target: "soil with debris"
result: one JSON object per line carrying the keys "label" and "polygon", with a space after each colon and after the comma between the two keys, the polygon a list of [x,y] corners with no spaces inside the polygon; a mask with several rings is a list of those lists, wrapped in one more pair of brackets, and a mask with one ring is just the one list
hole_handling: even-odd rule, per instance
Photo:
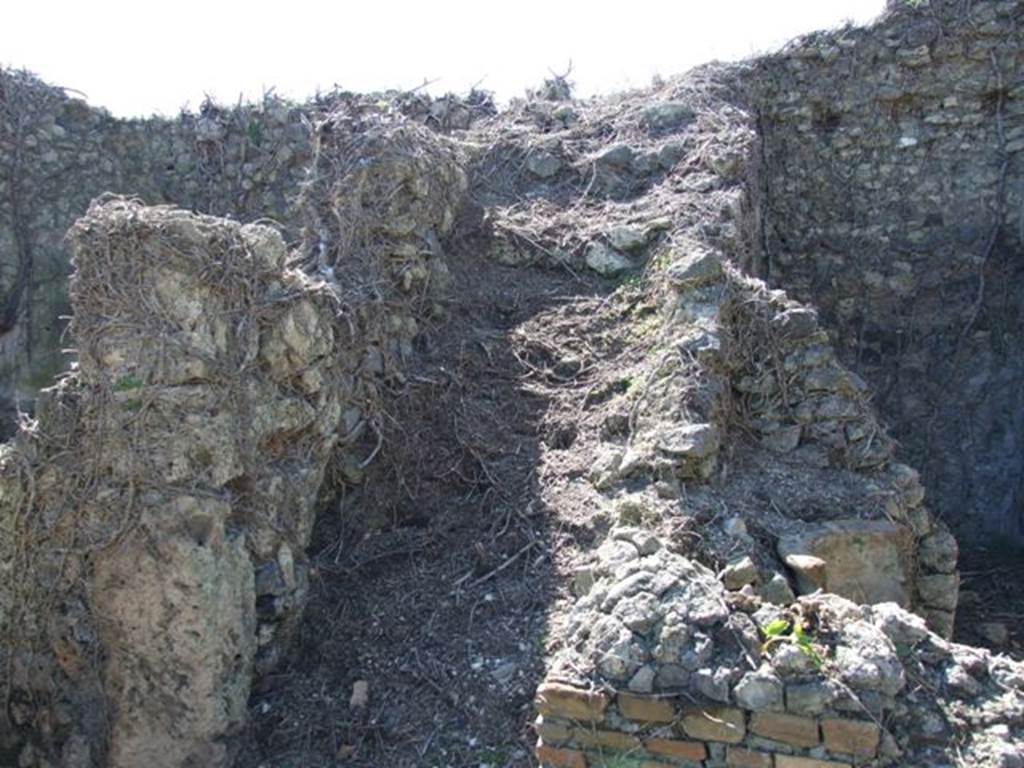
{"label": "soil with debris", "polygon": [[[574,521],[586,513],[562,506],[555,512],[538,491],[540,466],[573,439],[564,426],[571,414],[553,412],[552,389],[580,390],[586,378],[584,366],[562,365],[549,354],[581,342],[593,308],[614,285],[562,271],[512,268],[481,262],[467,242],[449,262],[456,280],[450,321],[423,334],[415,366],[392,401],[391,423],[380,461],[371,467],[360,489],[320,516],[312,550],[311,598],[288,663],[265,681],[252,698],[249,735],[237,766],[529,766],[533,737],[529,729],[533,694],[543,675],[549,617],[568,596],[560,565],[579,532]],[[366,704],[352,699],[359,680],[369,686]],[[363,523],[369,509],[380,529],[367,535]]]}
{"label": "soil with debris", "polygon": [[994,542],[990,546],[967,549],[961,552],[961,589],[957,617],[955,639],[960,643],[988,648],[995,653],[1003,653],[1017,660],[1024,660],[1024,598],[1019,585],[1024,584],[1024,553],[1017,549]]}

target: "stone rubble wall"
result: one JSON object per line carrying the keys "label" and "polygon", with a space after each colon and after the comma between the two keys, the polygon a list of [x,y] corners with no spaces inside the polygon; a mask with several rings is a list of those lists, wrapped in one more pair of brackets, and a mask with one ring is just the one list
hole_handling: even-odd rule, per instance
{"label": "stone rubble wall", "polygon": [[118,119],[58,87],[50,86],[25,73],[0,68],[0,312],[18,281],[18,263],[27,257],[32,263],[29,288],[6,327],[0,327],[0,397],[30,406],[37,392],[70,365],[62,337],[70,311],[67,292],[70,253],[64,235],[95,197],[107,192],[137,197],[151,205],[172,204],[185,209],[249,222],[267,218],[279,224],[289,244],[298,239],[302,223],[297,199],[313,158],[315,140],[311,127],[339,108],[356,109],[363,102],[388,104],[388,110],[442,133],[463,128],[495,112],[488,95],[476,91],[464,98],[451,95],[435,98],[421,94],[391,93],[362,96],[339,91],[298,105],[269,94],[259,103],[223,107],[205,101],[196,112],[183,111],[176,117]]}
{"label": "stone rubble wall", "polygon": [[[1021,753],[1013,737],[1024,698],[1020,664],[950,644],[958,587],[956,541],[928,510],[918,473],[893,459],[895,445],[873,408],[867,385],[840,360],[814,309],[735,271],[729,262],[751,256],[750,241],[709,239],[696,227],[675,234],[671,257],[654,267],[650,277],[661,297],[659,343],[629,417],[628,438],[608,441],[592,464],[590,480],[613,511],[608,536],[572,574],[576,601],[556,629],[558,644],[536,697],[539,762],[553,768],[691,766],[743,768],[837,768],[857,766],[942,765],[955,738],[974,765],[1009,766]],[[793,487],[812,486],[810,511],[760,508],[738,514],[743,489],[730,496],[729,447],[741,442]],[[699,543],[687,545],[704,562],[727,560],[717,575],[645,523],[644,484],[662,498],[679,499],[682,518],[695,513],[702,487],[724,518],[693,529]],[[739,202],[735,232],[747,233],[758,208]],[[929,698],[907,680],[927,680]],[[835,484],[815,497],[813,485]],[[700,204],[680,194],[680,202],[695,208]]]}
{"label": "stone rubble wall", "polygon": [[[825,593],[802,599],[788,610],[767,604],[739,608],[711,572],[648,541],[628,552],[621,546],[605,548],[602,575],[572,613],[577,646],[564,652],[537,692],[538,760],[546,768],[693,766],[740,768],[850,768],[854,766],[946,766],[949,740],[956,735],[965,765],[1010,767],[1023,757],[1012,733],[1024,722],[1024,666],[1003,657],[953,644],[928,631],[920,618],[889,602],[866,608]],[[787,628],[778,643],[766,642],[765,632],[775,622]],[[626,635],[606,632],[612,615],[630,627]],[[791,632],[799,624],[807,644],[797,644]],[[580,676],[596,662],[597,671],[589,680]],[[578,653],[581,646],[595,653],[592,659]],[[599,607],[606,619],[595,619],[590,612]],[[642,665],[637,657],[644,652],[649,660]]]}
{"label": "stone rubble wall", "polygon": [[721,311],[722,355],[742,425],[760,439],[761,446],[774,454],[812,466],[845,468],[869,475],[886,501],[874,519],[840,518],[827,521],[806,521],[778,541],[777,554],[794,573],[803,593],[820,588],[866,604],[891,601],[922,613],[933,630],[947,637],[952,634],[959,587],[956,540],[924,504],[925,491],[915,470],[892,460],[894,445],[872,407],[868,385],[841,364],[813,310],[756,281],[733,277],[737,286]]}
{"label": "stone rubble wall", "polygon": [[61,338],[70,309],[67,292],[70,252],[63,237],[96,196],[109,191],[136,196],[153,205],[171,203],[187,209],[249,221],[268,218],[287,226],[294,223],[294,199],[311,157],[311,143],[302,110],[270,96],[260,104],[224,109],[206,104],[198,114],[183,112],[179,117],[122,120],[23,73],[5,70],[0,72],[0,293],[6,301],[12,292],[19,255],[27,249],[32,260],[32,287],[22,299],[15,326],[0,335],[0,379],[5,397],[31,399],[69,365]]}
{"label": "stone rubble wall", "polygon": [[1024,219],[1024,9],[1019,2],[932,0],[919,3],[895,2],[875,25],[813,34],[753,63],[748,81],[762,139],[758,195],[764,233],[761,253],[751,260],[752,271],[821,311],[824,326],[833,332],[841,360],[869,382],[906,462],[918,467],[939,514],[967,538],[992,533],[1024,537],[1024,493],[1020,484],[1024,439],[1024,370],[1015,351],[1022,344]]}
{"label": "stone rubble wall", "polygon": [[[653,365],[656,370],[632,416],[633,428],[627,445],[610,449],[593,464],[591,479],[596,488],[612,495],[629,480],[642,477],[677,488],[716,482],[722,463],[719,454],[733,441],[749,434],[761,450],[785,463],[794,478],[813,470],[849,471],[864,484],[844,504],[810,518],[763,511],[757,521],[778,539],[775,553],[765,554],[761,545],[749,539],[746,555],[767,565],[775,561],[793,574],[800,594],[823,589],[863,603],[891,601],[920,612],[937,633],[951,636],[959,586],[956,540],[929,511],[917,472],[892,460],[893,444],[869,402],[865,385],[838,360],[813,310],[732,270],[711,245],[692,245],[664,268],[663,336],[675,351]],[[771,573],[748,580],[750,590],[768,585]],[[739,559],[734,538],[729,536],[730,560]]]}
{"label": "stone rubble wall", "polygon": [[[467,185],[456,155],[443,140],[397,116],[369,121],[345,136],[321,125],[313,169],[326,183],[307,187],[301,200],[307,222],[349,204],[359,217],[322,223],[333,235],[329,262],[307,264],[303,254],[321,252],[321,228],[310,229],[301,247],[290,253],[277,229],[116,198],[98,200],[70,231],[75,251],[71,293],[79,364],[56,387],[43,391],[36,423],[27,424],[4,450],[0,488],[0,569],[9,576],[0,592],[0,658],[14,702],[0,747],[17,755],[18,766],[225,766],[244,720],[251,682],[274,668],[304,607],[308,580],[307,547],[326,468],[366,465],[366,439],[377,426],[384,378],[397,375],[428,293],[424,283],[405,279],[409,272],[426,275],[443,271],[443,243]],[[340,144],[358,179],[330,166]],[[367,237],[342,239],[340,225],[366,226]],[[412,242],[435,244],[428,252],[407,249]]]}
{"label": "stone rubble wall", "polygon": [[[229,737],[243,726],[252,674],[273,651],[277,629],[293,622],[304,596],[307,572],[302,558],[323,469],[337,441],[337,426],[354,393],[343,385],[345,369],[358,364],[337,353],[342,340],[331,326],[335,303],[329,292],[300,272],[285,268],[286,246],[276,230],[116,199],[95,204],[74,226],[75,270],[71,290],[79,363],[75,371],[43,395],[37,424],[23,428],[5,456],[5,484],[21,489],[24,504],[3,510],[15,547],[2,554],[23,582],[5,610],[4,645],[15,656],[10,684],[22,706],[13,711],[13,725],[26,741],[18,764],[49,760],[71,765],[226,764]],[[60,712],[96,711],[99,722],[61,722]],[[29,622],[38,629],[30,635],[15,634]]]}

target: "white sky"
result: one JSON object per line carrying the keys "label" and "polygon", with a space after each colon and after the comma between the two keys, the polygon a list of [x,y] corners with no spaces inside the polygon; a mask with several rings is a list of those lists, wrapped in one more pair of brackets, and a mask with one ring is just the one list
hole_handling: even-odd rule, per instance
{"label": "white sky", "polygon": [[654,74],[670,76],[712,59],[733,59],[775,48],[799,33],[837,25],[847,19],[864,23],[881,13],[885,0],[622,0],[615,2],[564,0],[508,0],[504,2],[441,0],[415,2],[312,0],[229,2],[221,0],[28,0],[8,0],[0,16],[0,64],[30,69],[47,81],[83,92],[91,103],[104,106],[117,115],[173,114],[183,105],[197,106],[206,93],[226,103],[259,96],[265,86],[297,99],[337,84],[349,90],[407,89],[436,78],[430,92],[464,91],[477,82],[504,100],[538,84],[551,70],[564,71],[571,59],[578,96],[648,84]]}

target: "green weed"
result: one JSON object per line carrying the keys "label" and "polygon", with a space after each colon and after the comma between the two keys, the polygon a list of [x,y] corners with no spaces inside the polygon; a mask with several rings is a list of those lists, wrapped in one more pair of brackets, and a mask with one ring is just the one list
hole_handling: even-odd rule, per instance
{"label": "green weed", "polygon": [[824,666],[825,660],[813,646],[812,639],[803,626],[799,621],[791,621],[787,619],[776,619],[760,629],[766,638],[762,649],[767,651],[773,644],[785,642],[790,643],[797,647],[812,663],[819,670]]}

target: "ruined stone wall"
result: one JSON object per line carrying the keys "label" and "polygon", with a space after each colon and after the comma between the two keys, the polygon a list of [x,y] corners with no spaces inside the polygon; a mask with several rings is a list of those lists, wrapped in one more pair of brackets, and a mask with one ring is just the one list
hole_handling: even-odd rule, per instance
{"label": "ruined stone wall", "polygon": [[226,109],[205,104],[198,114],[182,113],[178,118],[118,119],[24,73],[2,70],[0,74],[0,312],[0,395],[29,401],[70,363],[62,336],[70,310],[67,294],[70,250],[64,240],[67,230],[97,195],[108,192],[137,196],[150,204],[173,203],[183,208],[250,221],[266,217],[285,225],[286,236],[295,237],[293,204],[311,155],[311,141],[302,110],[272,96],[258,104]]}
{"label": "ruined stone wall", "polygon": [[[828,594],[801,600],[790,612],[773,606],[735,611],[735,596],[723,590],[711,573],[688,560],[648,548],[648,555],[634,550],[607,567],[594,588],[595,598],[574,610],[573,622],[588,623],[599,639],[614,616],[620,616],[637,631],[633,647],[622,641],[607,644],[604,657],[613,659],[624,650],[649,652],[655,681],[665,680],[656,691],[610,679],[602,672],[586,679],[564,673],[590,668],[586,663],[567,664],[537,689],[538,759],[545,768],[605,768],[609,766],[741,768],[851,768],[855,766],[948,766],[949,740],[956,734],[959,757],[966,766],[1014,766],[1020,755],[1012,732],[1021,726],[1022,665],[988,652],[948,643],[926,629],[921,619],[889,603],[865,608]],[[641,588],[657,590],[659,613],[644,612]],[[599,604],[609,612],[595,623],[591,612]]]}
{"label": "ruined stone wall", "polygon": [[933,0],[919,3],[894,2],[876,26],[810,35],[753,64],[752,83],[762,142],[759,191],[764,237],[753,271],[820,309],[844,362],[867,379],[907,461],[920,467],[933,504],[965,537],[982,530],[1023,537],[1024,371],[1017,352],[1024,338],[1024,47],[1021,43],[1024,7],[1018,2]]}
{"label": "ruined stone wall", "polygon": [[307,225],[302,246],[289,253],[277,229],[116,198],[98,200],[73,227],[72,334],[80,354],[73,372],[41,395],[37,421],[24,424],[0,457],[0,682],[13,704],[0,713],[0,758],[25,766],[227,765],[245,714],[251,682],[274,668],[305,605],[308,579],[306,553],[328,464],[365,467],[381,448],[375,442],[388,378],[397,377],[420,318],[443,289],[442,246],[467,185],[455,150],[428,130],[392,115],[372,114],[353,127],[344,113],[324,119],[317,133],[313,170],[320,182],[306,188],[301,204]]}
{"label": "ruined stone wall", "polygon": [[[0,408],[10,411],[16,399],[29,406],[40,388],[48,385],[71,362],[62,337],[70,310],[67,297],[70,251],[64,241],[65,233],[96,196],[108,192],[138,197],[150,205],[172,204],[185,209],[249,222],[267,218],[279,223],[287,241],[295,242],[300,228],[296,201],[313,156],[312,126],[338,107],[355,105],[365,97],[339,91],[298,104],[268,94],[261,102],[226,107],[204,102],[196,112],[183,111],[176,117],[120,119],[26,73],[0,69]],[[387,109],[440,132],[467,128],[474,120],[495,113],[488,94],[472,91],[466,98],[388,92],[364,100],[387,104]],[[0,415],[0,434],[7,434],[14,419]]]}

